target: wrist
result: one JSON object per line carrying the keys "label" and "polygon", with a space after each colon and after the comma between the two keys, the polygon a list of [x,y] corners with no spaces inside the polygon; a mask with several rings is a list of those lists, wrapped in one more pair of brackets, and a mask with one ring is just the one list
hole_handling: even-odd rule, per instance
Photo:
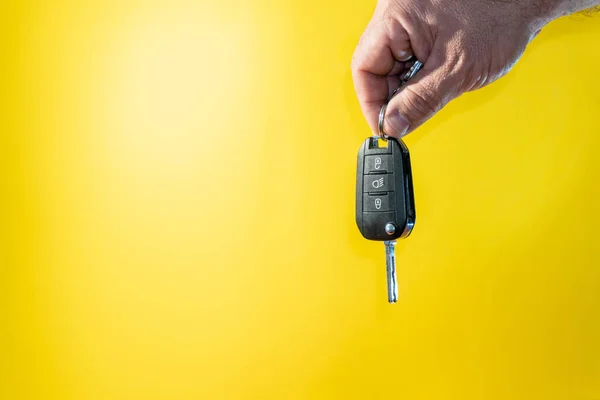
{"label": "wrist", "polygon": [[532,31],[537,32],[554,19],[558,18],[563,15],[565,6],[568,2],[568,0],[533,0],[531,1],[527,1],[525,7],[527,7],[526,14],[530,16],[530,22]]}
{"label": "wrist", "polygon": [[532,8],[537,9],[537,13],[535,13],[534,24],[538,24],[540,29],[545,25],[553,20],[594,6],[598,4],[599,0],[532,0]]}

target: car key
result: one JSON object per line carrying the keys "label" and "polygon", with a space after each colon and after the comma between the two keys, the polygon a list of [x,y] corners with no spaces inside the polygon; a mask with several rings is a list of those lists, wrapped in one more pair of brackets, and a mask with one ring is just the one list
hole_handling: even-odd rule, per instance
{"label": "car key", "polygon": [[396,278],[396,270],[394,249],[397,238],[404,238],[409,236],[414,226],[416,217],[409,151],[403,141],[392,138],[387,139],[387,147],[379,147],[380,137],[371,137],[366,139],[359,151],[357,167],[356,190],[356,222],[361,233],[366,239],[385,242],[388,295],[388,302],[396,303],[398,294]]}
{"label": "car key", "polygon": [[[378,128],[380,137],[373,137],[366,139],[359,151],[357,167],[356,196],[356,220],[359,230],[366,239],[384,241],[386,256],[387,284],[388,300],[391,304],[397,302],[398,292],[397,285],[395,251],[396,239],[408,237],[412,231],[416,217],[409,151],[403,141],[390,138],[386,135],[383,129],[385,116],[388,102],[400,91],[407,81],[417,74],[424,65],[418,60],[413,59],[408,65],[408,70],[400,76],[400,85],[389,96],[387,102],[382,105],[379,114]],[[387,147],[379,147],[379,140],[387,141]]]}

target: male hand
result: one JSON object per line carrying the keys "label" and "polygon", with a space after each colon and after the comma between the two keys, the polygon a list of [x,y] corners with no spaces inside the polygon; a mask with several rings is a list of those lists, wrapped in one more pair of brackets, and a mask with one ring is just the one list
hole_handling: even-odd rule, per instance
{"label": "male hand", "polygon": [[559,16],[597,4],[598,0],[380,0],[373,16],[360,40],[353,57],[352,66],[354,85],[363,112],[374,134],[378,134],[378,116],[381,107],[400,82],[399,75],[406,70],[406,62],[412,55],[424,63],[424,67],[389,103],[384,121],[384,133],[399,138],[417,128],[460,94],[480,88],[505,75],[519,59],[528,44],[545,24]]}

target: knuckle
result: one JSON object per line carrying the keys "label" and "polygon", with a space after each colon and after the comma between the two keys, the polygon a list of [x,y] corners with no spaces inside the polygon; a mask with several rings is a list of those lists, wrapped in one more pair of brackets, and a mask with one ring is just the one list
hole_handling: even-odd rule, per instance
{"label": "knuckle", "polygon": [[469,60],[472,59],[462,52],[460,52],[446,58],[446,61],[441,69],[441,74],[447,83],[448,88],[453,90],[460,91],[467,81],[471,69]]}
{"label": "knuckle", "polygon": [[486,60],[490,57],[482,51],[482,47],[476,43],[472,43],[462,48],[453,55],[448,57],[445,74],[454,82],[457,90],[462,91],[470,91],[485,85],[490,80],[489,70],[486,66]]}
{"label": "knuckle", "polygon": [[406,94],[405,98],[407,107],[409,110],[409,118],[416,120],[426,120],[441,109],[441,103],[432,95],[428,91],[422,92],[410,86],[405,87]]}
{"label": "knuckle", "polygon": [[352,57],[350,64],[350,68],[353,74],[353,75],[361,69],[363,64],[363,61],[360,56],[358,51],[359,50],[355,51]]}
{"label": "knuckle", "polygon": [[480,56],[476,50],[476,47],[470,45],[467,39],[460,35],[453,38],[453,39],[443,53],[444,60],[443,65],[444,73],[452,77],[459,77],[464,74],[468,69],[469,63],[473,60],[480,59]]}
{"label": "knuckle", "polygon": [[443,71],[445,75],[453,78],[459,77],[466,72],[469,59],[474,59],[468,55],[468,52],[461,51],[457,51],[446,55],[446,59],[443,67]]}
{"label": "knuckle", "polygon": [[392,8],[388,6],[383,12],[382,19],[382,24],[389,38],[394,39],[401,35],[402,31],[402,27],[395,15],[396,11]]}
{"label": "knuckle", "polygon": [[468,86],[469,76],[473,74],[474,69],[473,65],[477,57],[469,56],[470,52],[462,48],[450,45],[437,50],[435,57],[434,64],[438,66],[434,68],[435,79],[429,82],[429,91],[439,91],[441,96],[441,103],[444,104],[446,96],[460,93],[464,91],[464,88]]}
{"label": "knuckle", "polygon": [[389,2],[384,2],[381,6],[381,16],[385,24],[386,23],[393,23],[395,19],[394,16],[397,15],[400,10],[400,3],[392,1],[387,1]]}
{"label": "knuckle", "polygon": [[358,69],[358,63],[356,55],[353,55],[350,64],[350,69],[354,74]]}

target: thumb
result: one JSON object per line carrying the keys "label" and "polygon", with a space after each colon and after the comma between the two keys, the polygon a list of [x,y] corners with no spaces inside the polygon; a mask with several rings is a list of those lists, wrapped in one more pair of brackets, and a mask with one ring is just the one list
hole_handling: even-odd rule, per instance
{"label": "thumb", "polygon": [[442,65],[432,69],[425,65],[424,69],[421,71],[402,88],[397,95],[392,98],[388,104],[385,116],[383,129],[386,134],[393,137],[399,138],[411,132],[421,125],[443,108],[447,103],[458,95],[456,76],[450,77],[444,72],[449,69]]}

